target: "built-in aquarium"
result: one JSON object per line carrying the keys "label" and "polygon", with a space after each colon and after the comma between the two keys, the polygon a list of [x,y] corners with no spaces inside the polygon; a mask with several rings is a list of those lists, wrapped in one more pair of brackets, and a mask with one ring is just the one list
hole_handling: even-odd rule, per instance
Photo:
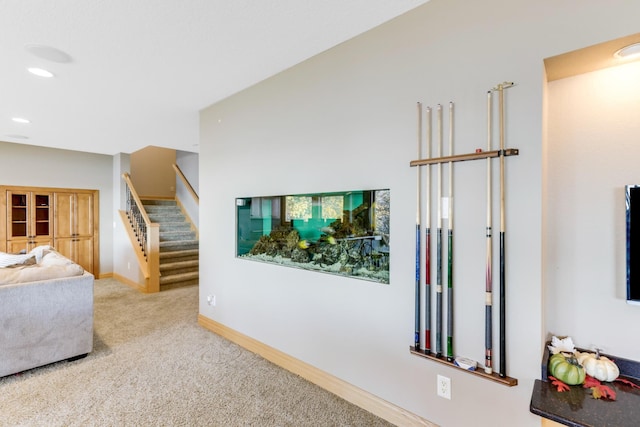
{"label": "built-in aquarium", "polygon": [[384,283],[389,283],[390,234],[389,229],[390,193],[387,189],[259,197],[236,198],[237,254],[239,258],[253,260]]}

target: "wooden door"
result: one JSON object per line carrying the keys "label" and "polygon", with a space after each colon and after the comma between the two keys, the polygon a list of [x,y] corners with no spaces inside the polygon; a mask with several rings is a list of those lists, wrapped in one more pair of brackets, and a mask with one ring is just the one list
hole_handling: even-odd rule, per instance
{"label": "wooden door", "polygon": [[76,236],[88,237],[94,235],[94,228],[93,207],[94,203],[93,198],[93,194],[85,193],[77,193],[75,197],[75,230]]}
{"label": "wooden door", "polygon": [[75,262],[74,257],[74,239],[69,237],[70,238],[55,238],[55,247],[56,251],[66,257]]}
{"label": "wooden door", "polygon": [[29,240],[25,239],[14,239],[7,242],[7,252],[10,253],[16,254],[21,252],[22,251],[27,252],[30,250],[29,245]]}
{"label": "wooden door", "polygon": [[93,273],[95,249],[94,244],[94,194],[86,192],[55,192],[55,248],[63,255],[82,266],[86,270]]}
{"label": "wooden door", "polygon": [[47,245],[53,246],[53,242],[51,238],[45,237],[46,238],[14,239],[7,242],[7,253],[13,253],[28,252],[38,246]]}
{"label": "wooden door", "polygon": [[79,237],[81,238],[76,238],[74,243],[75,249],[75,257],[74,262],[80,265],[87,271],[93,273],[94,247],[94,243],[93,238],[89,237]]}
{"label": "wooden door", "polygon": [[60,238],[56,239],[56,250],[64,256],[83,267],[87,271],[93,273],[93,238],[89,237],[83,238],[73,237],[71,238]]}
{"label": "wooden door", "polygon": [[74,193],[64,193],[56,192],[54,196],[55,215],[54,219],[55,223],[55,233],[56,239],[74,236]]}
{"label": "wooden door", "polygon": [[92,236],[94,231],[93,202],[93,194],[87,193],[61,193],[55,192],[55,207],[56,211],[55,222],[55,233],[57,237]]}

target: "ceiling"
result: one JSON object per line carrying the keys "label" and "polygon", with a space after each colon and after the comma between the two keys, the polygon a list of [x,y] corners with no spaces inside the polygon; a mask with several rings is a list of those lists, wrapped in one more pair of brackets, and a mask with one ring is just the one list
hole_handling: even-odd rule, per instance
{"label": "ceiling", "polygon": [[[429,0],[125,0],[0,0],[0,57],[0,140],[10,142],[105,154],[129,153],[150,145],[198,152],[198,130],[199,110],[423,4]],[[53,72],[54,78],[37,77],[27,72],[27,67],[40,67]],[[14,123],[13,117],[25,117],[30,123]],[[35,52],[27,46],[46,46]],[[50,58],[52,52],[64,55]]]}
{"label": "ceiling", "polygon": [[639,59],[637,54],[630,58],[622,59],[613,54],[623,47],[635,44],[640,43],[640,33],[630,35],[583,48],[545,59],[544,62],[548,81],[552,81],[606,68],[622,65]]}

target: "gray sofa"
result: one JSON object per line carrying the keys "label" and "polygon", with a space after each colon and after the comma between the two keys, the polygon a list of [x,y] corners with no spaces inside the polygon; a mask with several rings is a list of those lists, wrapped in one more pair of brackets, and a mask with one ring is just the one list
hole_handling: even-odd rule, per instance
{"label": "gray sofa", "polygon": [[0,285],[0,377],[12,374],[58,361],[84,356],[93,350],[93,296],[94,276],[86,271],[82,274],[75,276],[13,284]]}

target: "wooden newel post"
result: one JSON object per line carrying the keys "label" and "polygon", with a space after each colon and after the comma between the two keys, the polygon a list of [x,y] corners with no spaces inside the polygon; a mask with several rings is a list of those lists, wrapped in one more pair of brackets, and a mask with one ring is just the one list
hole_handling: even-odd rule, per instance
{"label": "wooden newel post", "polygon": [[154,293],[159,292],[160,288],[159,250],[160,252],[159,237],[159,223],[152,223],[148,225],[147,245],[148,261],[148,272],[147,293]]}

